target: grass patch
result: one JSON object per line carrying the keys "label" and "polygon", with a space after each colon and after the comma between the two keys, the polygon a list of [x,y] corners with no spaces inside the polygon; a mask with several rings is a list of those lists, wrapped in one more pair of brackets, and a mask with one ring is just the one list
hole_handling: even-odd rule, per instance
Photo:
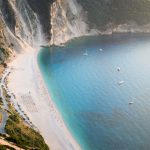
{"label": "grass patch", "polygon": [[2,113],[0,113],[0,124],[1,124],[3,117]]}
{"label": "grass patch", "polygon": [[2,74],[4,70],[4,67],[1,63],[0,66],[0,79],[2,76]]}
{"label": "grass patch", "polygon": [[0,99],[0,109],[3,104],[3,101],[1,96]]}
{"label": "grass patch", "polygon": [[11,146],[0,145],[0,150],[16,150],[14,148],[10,147]]}
{"label": "grass patch", "polygon": [[5,128],[6,132],[10,137],[7,137],[6,140],[10,141],[17,144],[17,146],[21,147],[25,149],[31,150],[49,150],[49,149],[41,135],[39,133],[25,125],[23,121],[13,109],[14,108],[10,108],[12,109],[12,113],[10,115]]}

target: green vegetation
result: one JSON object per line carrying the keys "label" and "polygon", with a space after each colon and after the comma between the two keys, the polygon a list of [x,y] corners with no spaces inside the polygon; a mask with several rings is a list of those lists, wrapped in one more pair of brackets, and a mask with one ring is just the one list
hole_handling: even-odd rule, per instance
{"label": "green vegetation", "polygon": [[7,146],[4,145],[0,145],[0,150],[16,150],[14,148]]}
{"label": "green vegetation", "polygon": [[0,48],[0,52],[4,54],[4,55],[8,57],[9,55],[9,54],[4,48]]}
{"label": "green vegetation", "polygon": [[2,113],[0,111],[0,124],[1,124],[3,117]]}
{"label": "green vegetation", "polygon": [[0,97],[0,106],[3,105],[2,97]]}
{"label": "green vegetation", "polygon": [[6,132],[6,133],[10,136],[5,139],[7,140],[17,144],[17,146],[22,147],[22,148],[30,150],[30,149],[43,150],[49,150],[48,146],[45,144],[44,140],[40,134],[23,123],[23,120],[19,118],[18,114],[15,112],[13,108],[11,108],[11,113],[8,120],[5,128]]}
{"label": "green vegetation", "polygon": [[3,64],[1,65],[6,66],[5,62],[4,64],[5,61],[9,56],[8,50],[4,50],[6,49],[0,47],[0,64]]}
{"label": "green vegetation", "polygon": [[97,0],[88,0],[77,0],[83,7],[84,9],[87,13],[88,19],[90,26],[105,30],[111,22],[112,26],[113,25],[123,24],[131,22],[134,22],[140,25],[150,23],[150,1],[148,0],[101,0],[103,1]]}

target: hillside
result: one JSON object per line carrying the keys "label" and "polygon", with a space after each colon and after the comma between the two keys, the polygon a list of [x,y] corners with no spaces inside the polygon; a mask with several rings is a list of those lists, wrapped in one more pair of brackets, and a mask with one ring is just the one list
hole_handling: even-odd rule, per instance
{"label": "hillside", "polygon": [[122,24],[129,24],[132,22],[137,23],[135,24],[142,25],[149,24],[150,22],[150,1],[148,0],[105,0],[101,1],[97,0],[93,0],[92,2],[89,0],[77,0],[82,6],[85,11],[87,12],[88,22],[91,28],[96,28],[101,30],[105,30],[110,26],[108,25],[116,26]]}
{"label": "hillside", "polygon": [[[11,60],[15,59],[15,57],[28,51],[29,51],[29,48],[39,50],[41,45],[62,44],[71,39],[76,37],[99,34],[111,34],[114,32],[139,32],[150,33],[150,0],[82,0],[0,0],[0,82],[2,79],[2,74],[7,66],[8,58],[12,58]],[[36,143],[40,149],[44,145],[45,149],[49,149],[48,148],[44,141],[42,136],[34,130],[25,125],[23,119],[14,111],[7,113],[10,115],[5,129],[9,135],[6,139],[15,143],[22,148],[27,149],[27,148],[24,144],[31,148],[32,148],[32,143]],[[21,134],[21,141],[19,138],[19,134]],[[35,136],[28,136],[31,134],[35,134]],[[15,120],[17,117],[17,121]]]}
{"label": "hillside", "polygon": [[37,0],[13,0],[15,1],[7,0],[1,0],[0,3],[0,27],[1,29],[0,34],[0,38],[1,48],[3,44],[19,52],[23,44],[27,43],[33,47],[37,47],[41,44],[47,44],[52,41],[51,36],[56,42],[58,39],[62,42],[74,37],[82,36],[90,34],[101,33],[105,31],[110,30],[110,32],[119,31],[118,26],[126,24],[125,29],[126,32],[130,31],[135,29],[135,32],[150,32],[149,28],[150,24],[150,0],[105,0],[101,1],[97,0],[89,1],[91,0],[70,0],[72,1],[64,0],[66,1],[58,0],[43,0],[45,1]]}

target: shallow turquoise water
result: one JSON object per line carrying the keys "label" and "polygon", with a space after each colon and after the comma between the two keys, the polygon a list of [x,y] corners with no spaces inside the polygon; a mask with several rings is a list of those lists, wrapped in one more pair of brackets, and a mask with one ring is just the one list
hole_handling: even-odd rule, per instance
{"label": "shallow turquoise water", "polygon": [[[76,39],[70,42],[63,48],[55,47],[48,49],[42,49],[39,54],[38,62],[49,92],[62,115],[67,126],[77,141],[84,150],[150,150],[150,71],[150,35],[143,34],[116,34],[109,36],[102,36],[82,38]],[[120,87],[117,83],[122,80],[125,82]],[[119,73],[117,70],[118,66],[122,69]],[[129,105],[130,100],[135,104]],[[84,55],[86,51],[89,55]],[[99,49],[103,49],[102,53]]]}

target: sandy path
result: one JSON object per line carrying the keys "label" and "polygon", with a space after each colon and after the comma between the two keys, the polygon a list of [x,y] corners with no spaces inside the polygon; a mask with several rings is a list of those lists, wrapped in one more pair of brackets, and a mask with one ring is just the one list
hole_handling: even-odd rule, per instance
{"label": "sandy path", "polygon": [[30,119],[33,123],[38,129],[43,136],[46,142],[50,147],[53,150],[80,150],[80,147],[73,138],[67,129],[62,119],[60,114],[57,110],[50,97],[48,93],[38,68],[36,57],[37,53],[35,50],[30,50],[18,55],[9,65],[9,67],[13,68],[10,75],[8,79],[8,86],[11,92],[12,91],[15,95],[16,99],[16,103],[19,103],[24,112],[28,115]]}

